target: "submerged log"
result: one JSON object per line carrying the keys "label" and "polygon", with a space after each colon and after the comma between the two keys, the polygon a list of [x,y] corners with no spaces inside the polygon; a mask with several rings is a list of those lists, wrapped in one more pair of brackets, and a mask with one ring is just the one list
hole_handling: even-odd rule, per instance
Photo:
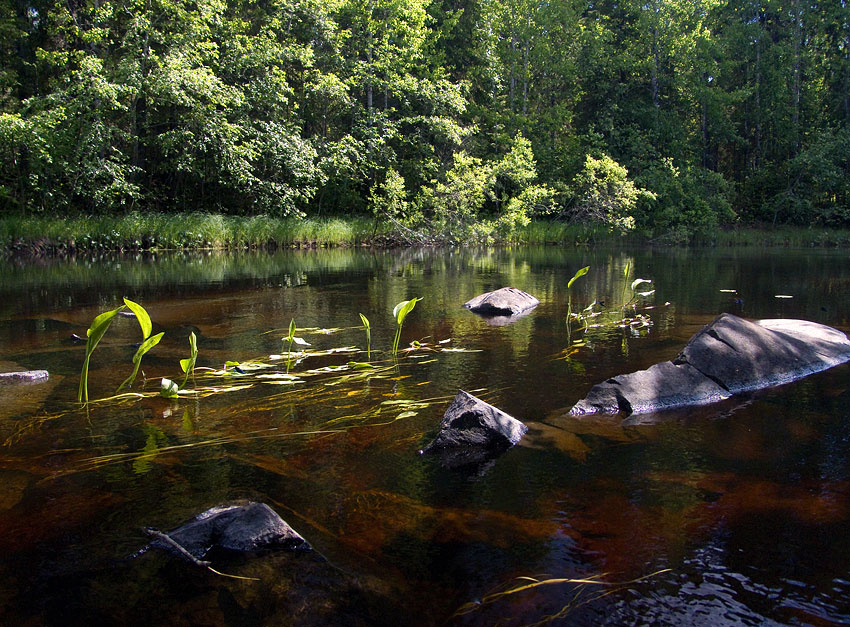
{"label": "submerged log", "polygon": [[831,327],[803,320],[763,320],[751,322],[730,314],[722,314],[696,334],[674,360],[653,365],[649,369],[614,377],[593,387],[585,398],[579,401],[569,412],[574,416],[601,413],[626,415],[652,412],[682,406],[707,404],[728,398],[732,395],[789,382],[850,360],[850,341],[845,334]]}

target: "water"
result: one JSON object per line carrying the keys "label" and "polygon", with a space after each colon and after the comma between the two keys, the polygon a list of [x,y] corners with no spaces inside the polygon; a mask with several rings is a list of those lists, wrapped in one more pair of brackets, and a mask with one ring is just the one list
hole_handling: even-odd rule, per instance
{"label": "water", "polygon": [[[845,251],[731,250],[689,252],[522,248],[487,251],[320,251],[238,256],[220,255],[6,264],[0,269],[0,366],[50,370],[50,383],[0,392],[0,620],[4,624],[298,624],[527,625],[549,620],[570,624],[838,624],[850,621],[850,399],[847,364],[788,385],[715,405],[624,420],[612,417],[570,418],[566,412],[595,382],[672,358],[699,328],[724,310],[751,318],[804,318],[849,330],[850,261]],[[172,528],[213,505],[243,499],[267,502],[316,547],[314,554],[274,552],[252,557],[219,557],[214,566],[222,572],[256,580],[221,577],[155,550],[130,559],[146,542],[141,527]],[[122,295],[142,303],[165,338],[143,361],[145,398],[94,404],[85,412],[74,405],[84,349],[78,340],[96,314],[119,305]],[[522,444],[484,466],[452,471],[416,453],[429,440],[457,388],[471,390],[530,425]],[[612,308],[630,291],[622,275],[627,263],[634,278],[653,279],[649,330],[599,328],[566,336],[567,281],[579,267],[592,267],[573,287],[573,310],[600,299]],[[315,372],[366,359],[364,351],[309,357],[291,369],[303,382],[255,376],[286,372],[278,355],[290,321],[331,332],[299,331],[314,351],[366,346],[358,312],[371,319],[375,376],[344,379],[356,371]],[[93,355],[89,397],[108,397],[128,374],[140,332],[134,319],[119,317]],[[220,369],[226,361],[262,361],[275,366],[243,377],[198,375],[194,385],[220,392],[168,401],[155,395],[161,377],[182,379],[178,362],[188,355],[188,332],[198,334],[199,367]],[[508,326],[492,326],[459,306],[474,295],[506,285],[522,288],[542,300],[536,311]],[[397,301],[423,296],[404,324],[403,345],[415,339],[424,345],[392,364],[386,353],[396,329],[390,313]]]}

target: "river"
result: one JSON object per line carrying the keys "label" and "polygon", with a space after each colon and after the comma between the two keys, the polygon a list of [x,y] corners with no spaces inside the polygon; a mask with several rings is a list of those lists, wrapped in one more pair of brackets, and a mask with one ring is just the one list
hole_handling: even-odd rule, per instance
{"label": "river", "polygon": [[[692,335],[723,311],[751,318],[804,318],[850,331],[850,259],[845,251],[769,249],[650,250],[544,247],[381,251],[342,249],[251,254],[177,254],[0,263],[0,367],[49,370],[47,384],[0,388],[0,616],[2,624],[297,625],[683,624],[688,625],[838,624],[850,622],[850,368],[845,364],[790,384],[712,405],[624,420],[620,417],[570,418],[567,410],[597,382],[674,357]],[[242,500],[266,502],[311,543],[314,552],[272,551],[253,556],[216,555],[216,574],[155,549],[133,558],[148,541],[141,528],[172,529],[211,506]],[[468,390],[526,423],[530,429],[519,445],[487,463],[453,469],[417,452],[430,440],[457,389]],[[129,373],[142,334],[134,317],[118,316],[91,357],[86,408],[76,403],[87,328],[97,314],[121,305],[123,296],[145,306],[162,341],[145,356],[132,395],[107,400]],[[507,325],[493,325],[461,307],[476,294],[505,286],[521,288],[542,301],[531,313]],[[189,357],[189,333],[198,337],[197,369],[177,399],[158,396],[162,377],[183,383],[180,360]],[[404,321],[399,355],[389,354],[396,328],[392,307],[415,296],[422,298]],[[642,314],[644,323],[618,326],[636,279],[646,279],[625,315]],[[567,315],[594,304],[603,315],[566,325]],[[307,346],[283,342],[292,319]],[[568,290],[567,281],[585,265],[591,269]],[[371,321],[370,355],[366,338],[359,314]]]}

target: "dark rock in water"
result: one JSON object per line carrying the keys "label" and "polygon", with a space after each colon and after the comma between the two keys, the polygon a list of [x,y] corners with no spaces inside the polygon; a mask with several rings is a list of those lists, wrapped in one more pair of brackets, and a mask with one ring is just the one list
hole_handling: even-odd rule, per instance
{"label": "dark rock in water", "polygon": [[32,370],[28,371],[12,372],[0,373],[0,385],[10,385],[21,384],[40,383],[48,380],[50,374],[45,370]]}
{"label": "dark rock in water", "polygon": [[[290,549],[311,549],[310,545],[266,504],[253,502],[237,505],[217,506],[203,512],[185,524],[165,534],[198,560],[202,559],[213,548],[236,552],[253,552],[276,547]],[[156,540],[149,545],[160,548],[174,549],[161,540]]]}
{"label": "dark rock in water", "polygon": [[691,364],[706,376],[718,382],[732,393],[753,390],[789,382],[850,360],[850,341],[845,334],[831,327],[803,320],[762,320],[754,323],[729,314],[723,314],[696,334],[687,344],[674,362]]}
{"label": "dark rock in water", "polygon": [[473,312],[485,316],[514,317],[531,310],[539,304],[539,300],[524,291],[511,287],[505,287],[498,290],[480,295],[466,302],[463,306]]}
{"label": "dark rock in water", "polygon": [[518,443],[527,430],[526,425],[493,406],[464,391],[460,390],[445,414],[440,426],[440,430],[435,439],[420,452],[425,453],[446,453],[449,457],[457,458],[458,464],[480,463],[493,454],[498,454]]}
{"label": "dark rock in water", "polygon": [[674,361],[657,364],[645,370],[615,377],[593,387],[586,398],[578,402],[569,412],[575,416],[600,413],[642,414],[676,407],[713,403],[735,394],[789,382],[850,360],[850,341],[844,333],[830,327],[803,320],[765,320],[751,322],[730,314],[722,314],[693,337]]}
{"label": "dark rock in water", "polygon": [[688,364],[676,364],[668,361],[653,365],[649,369],[615,377],[593,387],[586,398],[578,402],[570,411],[570,415],[582,415],[596,413],[613,414],[617,413],[632,414],[645,413],[685,405],[695,405],[711,403],[729,398],[729,392]]}

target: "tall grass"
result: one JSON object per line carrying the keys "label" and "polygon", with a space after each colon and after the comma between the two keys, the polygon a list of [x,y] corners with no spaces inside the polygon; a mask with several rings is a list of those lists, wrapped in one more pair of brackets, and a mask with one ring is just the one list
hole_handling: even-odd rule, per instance
{"label": "tall grass", "polygon": [[[0,252],[20,250],[46,253],[58,251],[125,251],[146,249],[226,249],[384,245],[401,243],[391,224],[376,224],[370,217],[278,218],[267,216],[235,216],[198,212],[186,213],[132,212],[121,216],[0,216]],[[744,228],[716,232],[696,238],[692,245],[730,246],[850,247],[850,231],[809,227],[776,227],[772,228]],[[622,245],[647,242],[647,238],[632,234],[625,236],[601,228],[556,221],[535,220],[500,243],[580,245]],[[648,241],[660,244],[665,240],[656,238]]]}
{"label": "tall grass", "polygon": [[343,218],[275,218],[267,216],[232,216],[204,213],[145,213],[133,212],[122,216],[25,217],[15,216],[0,216],[0,249],[69,250],[209,249],[224,249],[303,246],[318,247],[361,245],[369,242],[376,233],[372,219],[359,217]]}

